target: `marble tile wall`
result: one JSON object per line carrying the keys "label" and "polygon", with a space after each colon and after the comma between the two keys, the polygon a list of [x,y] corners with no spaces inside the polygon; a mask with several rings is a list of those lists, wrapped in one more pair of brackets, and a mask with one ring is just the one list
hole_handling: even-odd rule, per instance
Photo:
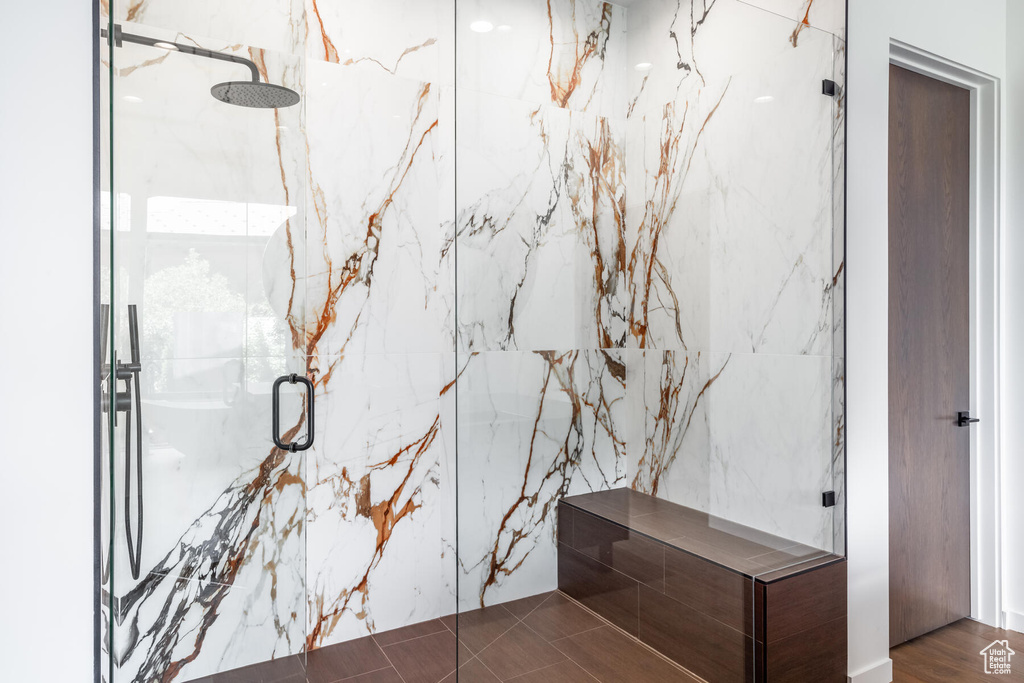
{"label": "marble tile wall", "polygon": [[[453,90],[449,35],[454,4],[401,2],[363,3],[265,3],[234,23],[224,7],[145,1],[112,8],[125,30],[244,55],[259,64],[265,79],[300,91],[302,106],[276,111],[239,110],[210,99],[207,85],[229,78],[221,64],[129,45],[115,53],[115,151],[120,221],[116,227],[118,301],[140,303],[143,326],[147,516],[142,578],[135,582],[128,575],[122,529],[115,535],[114,628],[109,637],[117,680],[187,680],[452,613],[455,607],[454,438]],[[270,382],[285,372],[303,372],[316,381],[316,446],[304,454],[283,453],[270,443]],[[287,395],[282,413],[286,439],[306,432],[300,395]],[[385,32],[390,17],[416,33]]]}
{"label": "marble tile wall", "polygon": [[841,375],[841,360],[833,363],[834,338],[842,334],[835,301],[842,291],[841,251],[835,251],[833,229],[843,235],[835,187],[841,184],[841,112],[837,100],[821,95],[821,79],[835,79],[845,10],[842,2],[649,1],[632,4],[629,11],[630,94],[627,127],[627,237],[631,302],[630,344],[643,349],[644,400],[634,410],[642,415],[643,434],[627,445],[628,478],[633,488],[829,551],[835,543],[832,511],[821,507],[821,491],[833,489],[833,473],[840,467],[842,423],[833,419],[833,374]]}
{"label": "marble tile wall", "polygon": [[[148,503],[142,579],[129,580],[120,531],[115,537],[112,651],[117,680],[185,680],[555,588],[555,505],[562,496],[628,486],[824,548],[843,532],[817,498],[842,463],[841,376],[842,317],[833,310],[843,283],[832,184],[842,172],[841,110],[819,91],[843,45],[837,0],[771,2],[644,0],[626,8],[596,0],[263,0],[256,4],[132,0],[108,6],[127,30],[249,56],[270,80],[301,92],[302,107],[273,111],[223,109],[205,85],[227,79],[220,65],[130,45],[117,52],[114,83],[117,300],[142,303]],[[285,372],[305,372],[316,384],[316,444],[304,455],[278,451],[267,434],[270,382]],[[287,396],[283,421],[290,435],[305,433],[301,396]]]}
{"label": "marble tile wall", "polygon": [[629,368],[640,356],[626,348],[629,315],[626,277],[626,175],[627,13],[624,8],[597,0],[472,0],[458,3],[456,22],[457,217],[458,401],[460,608],[470,609],[532,595],[556,587],[555,508],[559,497],[625,485]]}
{"label": "marble tile wall", "polygon": [[305,350],[317,386],[318,438],[308,457],[306,647],[312,649],[450,614],[456,611],[455,500],[452,404],[454,397],[454,292],[452,175],[454,94],[451,77],[453,2],[389,1],[375,4],[310,2],[306,7],[309,84],[306,97],[305,142],[308,152],[306,319]]}
{"label": "marble tile wall", "polygon": [[[115,222],[113,226],[115,339],[122,357],[128,347],[125,305],[139,305],[143,372],[141,378],[145,514],[140,578],[131,579],[124,538],[124,418],[115,431],[113,561],[105,568],[114,585],[105,605],[115,624],[106,638],[116,681],[181,680],[301,650],[306,632],[300,616],[306,611],[305,458],[274,449],[266,426],[270,417],[270,384],[277,375],[305,370],[304,354],[292,341],[304,333],[301,288],[286,292],[265,287],[261,276],[267,245],[303,234],[306,163],[303,146],[289,143],[302,129],[300,110],[248,111],[241,118],[209,96],[209,85],[232,78],[232,66],[128,43],[115,51],[112,98],[116,131],[113,140]],[[155,7],[155,25],[136,23],[147,7],[137,6],[123,21],[124,30],[246,56],[256,63],[267,80],[304,92],[305,72],[303,58],[293,52],[240,45],[200,24],[192,25],[200,34],[163,26]],[[300,420],[301,404],[294,395],[286,399],[282,413],[289,428]],[[303,254],[287,259],[298,277],[304,273]]]}

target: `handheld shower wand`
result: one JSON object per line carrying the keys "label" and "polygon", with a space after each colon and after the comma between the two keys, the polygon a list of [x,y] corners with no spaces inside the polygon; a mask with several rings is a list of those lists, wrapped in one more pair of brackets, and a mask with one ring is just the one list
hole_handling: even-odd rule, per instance
{"label": "handheld shower wand", "polygon": [[144,507],[143,496],[142,437],[141,384],[140,380],[141,368],[138,327],[137,306],[130,303],[128,310],[131,362],[126,367],[128,372],[125,378],[128,393],[132,394],[131,387],[132,379],[135,380],[134,402],[136,417],[135,423],[136,431],[136,496],[137,522],[136,535],[134,540],[131,527],[131,496],[132,438],[131,403],[125,409],[127,419],[125,445],[125,523],[128,557],[133,579],[138,579],[140,574],[143,533],[143,517]]}

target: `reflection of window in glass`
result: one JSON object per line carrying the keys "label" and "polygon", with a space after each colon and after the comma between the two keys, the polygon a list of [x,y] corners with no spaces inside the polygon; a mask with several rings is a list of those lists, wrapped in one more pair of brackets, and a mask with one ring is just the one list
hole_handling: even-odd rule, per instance
{"label": "reflection of window in glass", "polygon": [[237,202],[175,197],[151,197],[147,203],[147,232],[203,235],[268,237],[284,222],[297,214],[297,208],[290,206]]}
{"label": "reflection of window in glass", "polygon": [[[279,360],[291,347],[286,324],[274,313],[261,289],[262,280],[252,282],[254,259],[261,260],[269,239],[279,227],[297,214],[296,207],[180,197],[157,196],[147,199],[145,221],[146,276],[144,287],[143,339],[146,356],[170,359],[247,358],[243,372],[247,381],[277,374]],[[181,378],[167,375],[170,370],[154,368],[153,391],[177,393],[182,385]]]}
{"label": "reflection of window in glass", "polygon": [[[220,273],[212,271],[210,262],[193,249],[189,249],[183,263],[153,272],[146,280],[145,293],[144,348],[147,354],[159,358],[184,358],[241,356],[246,310],[244,294],[231,287],[227,277]],[[165,384],[159,383],[153,387],[158,391],[166,388]]]}

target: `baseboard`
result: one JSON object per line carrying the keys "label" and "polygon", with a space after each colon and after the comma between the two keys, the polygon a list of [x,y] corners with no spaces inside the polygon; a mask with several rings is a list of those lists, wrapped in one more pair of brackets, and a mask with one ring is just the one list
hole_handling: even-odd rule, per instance
{"label": "baseboard", "polygon": [[1024,614],[1008,611],[1004,613],[1004,621],[1008,630],[1012,630],[1020,633],[1024,633]]}
{"label": "baseboard", "polygon": [[891,683],[893,679],[893,665],[892,660],[888,658],[882,662],[862,670],[854,674],[849,674],[848,679],[849,683]]}

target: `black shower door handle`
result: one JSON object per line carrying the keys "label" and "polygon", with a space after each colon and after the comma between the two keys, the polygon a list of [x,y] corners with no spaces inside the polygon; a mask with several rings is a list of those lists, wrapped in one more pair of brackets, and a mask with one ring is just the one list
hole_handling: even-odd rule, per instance
{"label": "black shower door handle", "polygon": [[[272,435],[275,445],[280,449],[292,452],[305,451],[313,445],[315,431],[314,424],[314,417],[315,391],[313,383],[306,377],[294,373],[277,378],[274,382],[272,392]],[[295,384],[300,383],[304,385],[307,393],[306,400],[306,418],[307,434],[304,441],[287,443],[282,442],[280,436],[280,388],[283,383]]]}

